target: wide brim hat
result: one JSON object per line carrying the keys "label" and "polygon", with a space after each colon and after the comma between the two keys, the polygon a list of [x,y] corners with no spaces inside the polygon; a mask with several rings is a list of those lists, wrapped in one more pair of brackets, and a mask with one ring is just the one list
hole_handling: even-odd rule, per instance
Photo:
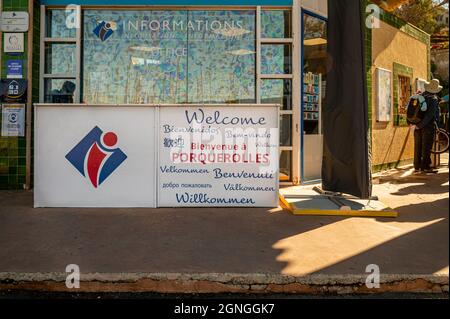
{"label": "wide brim hat", "polygon": [[434,79],[429,82],[425,83],[425,91],[435,94],[439,93],[443,88],[440,84],[439,80],[438,79]]}

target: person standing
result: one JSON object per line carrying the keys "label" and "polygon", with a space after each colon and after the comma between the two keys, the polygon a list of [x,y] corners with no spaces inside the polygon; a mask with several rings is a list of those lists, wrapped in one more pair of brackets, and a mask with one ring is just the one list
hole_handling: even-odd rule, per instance
{"label": "person standing", "polygon": [[434,79],[425,84],[425,92],[421,94],[425,99],[427,108],[420,122],[414,125],[409,125],[414,128],[414,166],[415,172],[436,173],[438,171],[431,168],[431,150],[434,142],[435,130],[435,123],[438,119],[439,115],[439,100],[437,95],[443,88],[440,84],[439,80]]}

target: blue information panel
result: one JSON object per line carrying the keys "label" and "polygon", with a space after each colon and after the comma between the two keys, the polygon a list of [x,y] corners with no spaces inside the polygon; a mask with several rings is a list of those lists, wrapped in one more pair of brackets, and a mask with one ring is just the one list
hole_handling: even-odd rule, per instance
{"label": "blue information panel", "polygon": [[23,60],[7,60],[7,78],[21,79],[23,76]]}

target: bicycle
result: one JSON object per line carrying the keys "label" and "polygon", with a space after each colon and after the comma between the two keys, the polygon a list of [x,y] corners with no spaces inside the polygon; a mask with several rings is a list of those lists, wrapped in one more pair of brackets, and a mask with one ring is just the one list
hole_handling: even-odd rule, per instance
{"label": "bicycle", "polygon": [[449,149],[450,143],[449,136],[448,132],[444,129],[439,127],[437,123],[435,121],[435,133],[433,145],[431,152],[434,154],[442,154],[448,151]]}

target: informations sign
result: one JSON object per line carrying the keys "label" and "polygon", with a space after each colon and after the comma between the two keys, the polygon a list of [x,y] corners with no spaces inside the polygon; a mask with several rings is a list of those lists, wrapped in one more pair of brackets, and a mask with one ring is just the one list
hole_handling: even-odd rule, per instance
{"label": "informations sign", "polygon": [[35,189],[34,193],[35,207],[156,207],[156,186],[155,117],[155,108],[149,107],[115,106],[109,107],[63,106],[44,106],[35,108]]}
{"label": "informations sign", "polygon": [[1,132],[1,136],[10,137],[14,136],[17,137],[23,137],[25,129],[25,104],[2,104],[2,115]]}
{"label": "informations sign", "polygon": [[277,108],[260,106],[241,107],[223,106],[209,106],[203,107],[193,106],[191,107],[161,107],[159,114],[160,123],[159,146],[159,165],[158,170],[159,178],[158,205],[162,207],[191,206],[213,207],[218,206],[248,206],[273,207],[278,205],[278,117]]}

